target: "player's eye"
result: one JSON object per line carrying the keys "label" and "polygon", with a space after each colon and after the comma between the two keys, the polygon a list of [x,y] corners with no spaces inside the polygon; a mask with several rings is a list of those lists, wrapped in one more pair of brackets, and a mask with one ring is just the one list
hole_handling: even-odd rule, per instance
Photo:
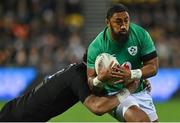
{"label": "player's eye", "polygon": [[128,21],[128,18],[125,18],[124,21],[126,23],[128,23],[129,19]]}
{"label": "player's eye", "polygon": [[119,26],[122,22],[120,21],[116,21],[116,22]]}
{"label": "player's eye", "polygon": [[113,22],[119,25],[123,24],[122,23],[122,20],[116,20]]}

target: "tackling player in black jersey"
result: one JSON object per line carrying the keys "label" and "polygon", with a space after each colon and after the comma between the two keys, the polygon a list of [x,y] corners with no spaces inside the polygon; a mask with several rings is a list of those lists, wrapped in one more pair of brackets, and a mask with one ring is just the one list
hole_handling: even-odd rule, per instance
{"label": "tackling player in black jersey", "polygon": [[[86,64],[82,62],[83,63],[78,63],[72,64],[54,74],[50,76],[30,91],[22,96],[16,98],[12,100],[5,104],[0,113],[0,121],[47,121],[56,116],[64,112],[75,104],[80,100],[90,111],[98,115],[101,115],[111,110],[117,106],[120,102],[120,101],[118,97],[120,97],[124,95],[108,96],[109,97],[103,96],[96,96],[92,93],[87,84],[86,68]],[[134,84],[127,87],[130,92],[133,93],[136,89],[138,85]]]}

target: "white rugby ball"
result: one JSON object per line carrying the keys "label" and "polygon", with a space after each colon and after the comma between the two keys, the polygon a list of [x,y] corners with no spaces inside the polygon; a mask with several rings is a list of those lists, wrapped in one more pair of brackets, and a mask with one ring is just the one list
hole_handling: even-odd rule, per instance
{"label": "white rugby ball", "polygon": [[109,67],[110,63],[113,61],[114,61],[113,66],[115,64],[119,64],[116,58],[117,57],[115,57],[112,55],[107,53],[103,53],[99,55],[98,55],[95,61],[95,69],[97,76],[99,72],[99,71],[101,68],[105,68]]}

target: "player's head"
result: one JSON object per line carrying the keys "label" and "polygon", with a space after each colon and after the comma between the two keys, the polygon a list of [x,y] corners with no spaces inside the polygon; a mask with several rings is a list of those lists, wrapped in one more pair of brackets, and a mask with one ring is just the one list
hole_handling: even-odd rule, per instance
{"label": "player's head", "polygon": [[106,20],[107,26],[110,28],[111,34],[115,40],[122,43],[122,42],[127,41],[129,32],[129,28],[130,20],[129,12],[127,8],[127,7],[122,4],[118,4],[113,6],[107,11]]}

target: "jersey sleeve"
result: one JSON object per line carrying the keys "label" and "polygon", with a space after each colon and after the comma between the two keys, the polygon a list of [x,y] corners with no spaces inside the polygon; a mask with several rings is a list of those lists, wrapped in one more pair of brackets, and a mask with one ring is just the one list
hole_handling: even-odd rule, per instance
{"label": "jersey sleeve", "polygon": [[141,40],[141,44],[140,42],[141,48],[141,50],[140,54],[141,52],[140,56],[141,54],[141,58],[144,62],[145,61],[149,60],[155,57],[157,57],[156,49],[153,41],[151,37],[147,31],[145,30],[142,31]]}
{"label": "jersey sleeve", "polygon": [[89,88],[87,81],[86,69],[86,65],[82,63],[83,64],[78,64],[74,69],[73,74],[71,79],[72,79],[70,83],[73,92],[79,99],[82,103],[84,102],[87,97],[91,94],[91,90]]}
{"label": "jersey sleeve", "polygon": [[78,92],[77,95],[78,96],[80,101],[83,103],[88,96],[91,95],[91,90],[90,90],[88,85],[87,82],[83,81],[79,81],[79,84],[77,84],[77,89],[79,89],[75,92]]}
{"label": "jersey sleeve", "polygon": [[87,55],[87,68],[92,68],[93,69],[95,65],[95,61],[97,56],[101,53],[101,46],[102,46],[100,42],[101,42],[101,38],[100,40],[99,36],[89,45]]}

